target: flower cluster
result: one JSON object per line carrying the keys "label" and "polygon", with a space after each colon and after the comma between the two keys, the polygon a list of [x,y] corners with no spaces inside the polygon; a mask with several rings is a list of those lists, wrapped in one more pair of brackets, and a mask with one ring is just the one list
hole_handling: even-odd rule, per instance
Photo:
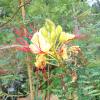
{"label": "flower cluster", "polygon": [[[29,35],[29,32],[25,29],[27,28],[22,28],[25,30],[15,30],[15,33],[21,37],[17,38],[17,41],[22,45],[27,47],[20,48],[24,51],[28,51],[31,52],[36,55],[36,59],[35,64],[36,68],[41,70],[42,69],[46,68],[47,63],[48,64],[51,64],[52,63],[50,59],[52,58],[52,59],[56,60],[57,64],[57,66],[59,66],[61,62],[61,61],[69,59],[68,58],[68,51],[67,44],[72,40],[78,37],[77,36],[77,35],[72,34],[64,32],[62,29],[63,28],[59,25],[56,26],[53,22],[48,19],[47,19],[44,25],[41,29],[32,35],[34,36]],[[80,48],[76,46],[77,47],[71,47],[70,50],[75,53],[79,53],[77,52],[80,51]],[[21,34],[21,35],[19,34],[20,32]],[[27,34],[22,34],[25,33]]]}
{"label": "flower cluster", "polygon": [[42,28],[41,27],[39,31],[34,34],[31,40],[31,44],[29,46],[30,49],[33,54],[37,54],[36,58],[36,62],[35,65],[37,68],[42,69],[46,67],[46,64],[50,63],[50,61],[48,61],[48,55],[52,56],[51,57],[56,59],[58,63],[58,67],[59,66],[59,62],[62,60],[66,60],[68,59],[67,48],[66,43],[67,43],[72,40],[76,38],[77,37],[73,34],[66,33],[63,31],[61,26],[60,25],[56,26],[53,22],[47,19],[44,26]]}

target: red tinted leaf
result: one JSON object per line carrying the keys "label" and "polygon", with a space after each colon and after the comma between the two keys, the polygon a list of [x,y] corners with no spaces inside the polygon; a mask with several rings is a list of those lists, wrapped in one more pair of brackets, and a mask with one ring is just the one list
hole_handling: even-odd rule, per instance
{"label": "red tinted leaf", "polygon": [[14,28],[13,32],[19,36],[20,36],[21,33],[19,29],[15,28]]}
{"label": "red tinted leaf", "polygon": [[27,41],[20,37],[16,39],[17,42],[22,45],[28,46],[29,45]]}
{"label": "red tinted leaf", "polygon": [[19,47],[16,49],[24,52],[31,52],[30,48],[28,47]]}
{"label": "red tinted leaf", "polygon": [[42,73],[46,73],[46,68],[45,66],[42,70]]}
{"label": "red tinted leaf", "polygon": [[26,37],[31,40],[32,39],[32,35],[30,35],[28,36]]}
{"label": "red tinted leaf", "polygon": [[14,28],[13,32],[14,30],[14,34],[15,32],[18,36],[22,37],[25,36],[26,38],[29,34],[29,32],[27,28],[23,25],[20,25],[22,26],[18,29],[19,28]]}
{"label": "red tinted leaf", "polygon": [[30,26],[31,30],[32,28],[33,33],[37,32],[37,30],[31,23]]}

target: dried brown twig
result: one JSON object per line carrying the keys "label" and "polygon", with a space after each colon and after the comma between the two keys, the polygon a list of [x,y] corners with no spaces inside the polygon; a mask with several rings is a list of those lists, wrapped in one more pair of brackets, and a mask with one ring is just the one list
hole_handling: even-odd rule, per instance
{"label": "dried brown twig", "polygon": [[24,46],[15,44],[13,45],[4,45],[0,46],[0,50],[8,49],[20,47],[26,47],[28,46]]}

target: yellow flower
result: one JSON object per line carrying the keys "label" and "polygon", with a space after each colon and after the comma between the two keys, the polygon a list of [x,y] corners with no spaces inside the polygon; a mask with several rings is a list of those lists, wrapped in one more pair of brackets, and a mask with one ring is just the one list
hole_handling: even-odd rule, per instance
{"label": "yellow flower", "polygon": [[56,35],[59,36],[60,35],[62,31],[62,28],[59,24],[56,28]]}
{"label": "yellow flower", "polygon": [[36,59],[35,66],[39,69],[44,69],[45,66],[46,68],[46,57],[42,54],[38,55],[37,54]]}
{"label": "yellow flower", "polygon": [[33,36],[31,40],[31,45],[30,43],[29,47],[33,53],[37,54],[42,53],[48,53],[51,49],[51,51],[53,50],[54,52],[56,48],[59,48],[60,44],[67,42],[69,42],[69,40],[71,40],[75,38],[75,35],[63,32],[62,31],[62,27],[59,25],[56,27],[54,23],[51,21],[47,19],[45,23],[44,27],[43,27],[38,31],[40,32],[36,32]]}
{"label": "yellow flower", "polygon": [[41,27],[43,28],[40,28],[39,32],[42,32],[40,33],[44,36],[43,37],[47,38],[48,36],[48,32],[45,27]]}
{"label": "yellow flower", "polygon": [[64,45],[59,49],[59,53],[58,51],[59,56],[63,58],[64,60],[68,59],[67,48],[66,50],[66,45]]}
{"label": "yellow flower", "polygon": [[70,46],[70,51],[75,54],[77,55],[81,50],[79,46],[72,46],[71,48]]}
{"label": "yellow flower", "polygon": [[41,33],[42,32],[36,32],[33,36],[31,40],[31,45],[30,43],[29,47],[33,53],[37,54],[42,52],[47,53],[51,47],[50,45],[46,40]]}
{"label": "yellow flower", "polygon": [[61,32],[61,34],[59,40],[61,42],[69,42],[67,41],[71,40],[75,38],[75,35],[74,34],[64,33],[66,32]]}

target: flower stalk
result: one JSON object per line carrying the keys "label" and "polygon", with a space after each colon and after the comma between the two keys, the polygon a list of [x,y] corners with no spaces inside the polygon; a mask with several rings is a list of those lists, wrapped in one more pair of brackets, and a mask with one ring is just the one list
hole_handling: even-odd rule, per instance
{"label": "flower stalk", "polygon": [[[30,100],[34,100],[33,87],[32,73],[32,68],[30,64],[28,62],[27,64],[27,68],[29,80],[30,94]],[[23,22],[25,22],[25,18],[26,14],[25,12],[25,8],[26,7],[22,6],[21,9]],[[22,5],[24,4],[24,0],[19,0],[20,7]],[[27,35],[27,31],[25,27],[24,30],[24,34]],[[27,61],[29,61],[30,60],[27,54]]]}

